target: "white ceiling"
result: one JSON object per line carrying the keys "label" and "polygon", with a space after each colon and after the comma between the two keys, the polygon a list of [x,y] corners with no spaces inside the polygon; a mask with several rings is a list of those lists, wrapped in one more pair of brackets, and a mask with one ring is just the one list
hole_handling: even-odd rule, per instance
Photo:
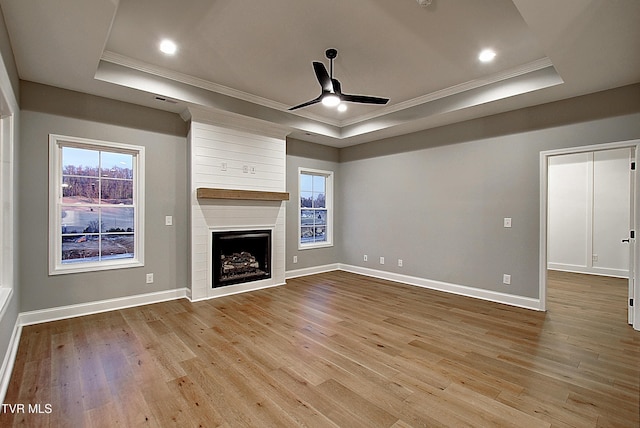
{"label": "white ceiling", "polygon": [[[435,0],[425,8],[413,0],[276,0],[262,1],[216,0],[0,0],[21,80],[27,80],[181,113],[191,105],[206,110],[222,110],[287,126],[295,137],[341,147],[640,82],[640,0]],[[325,49],[337,48],[334,72],[345,93],[371,95],[391,98],[387,106],[351,104],[343,114],[319,104],[289,113],[288,108],[317,97],[321,92],[312,68],[312,61],[323,61],[329,69]],[[172,38],[178,45],[177,55],[167,56],[157,49],[162,38]],[[483,48],[494,48],[498,57],[490,64],[479,63],[476,56]],[[157,95],[170,100],[158,102]]]}

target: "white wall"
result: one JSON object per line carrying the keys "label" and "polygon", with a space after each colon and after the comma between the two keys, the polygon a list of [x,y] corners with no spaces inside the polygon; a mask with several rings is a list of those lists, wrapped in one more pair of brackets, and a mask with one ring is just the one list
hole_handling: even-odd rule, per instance
{"label": "white wall", "polygon": [[550,158],[548,173],[549,180],[548,207],[548,267],[552,269],[584,273],[628,277],[629,246],[621,241],[628,237],[630,220],[630,149],[611,150],[555,156]]}

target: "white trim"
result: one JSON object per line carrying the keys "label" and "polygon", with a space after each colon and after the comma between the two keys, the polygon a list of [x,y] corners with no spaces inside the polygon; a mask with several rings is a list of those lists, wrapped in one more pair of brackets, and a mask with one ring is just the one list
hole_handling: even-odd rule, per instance
{"label": "white trim", "polygon": [[[282,140],[292,131],[291,128],[271,122],[238,114],[233,112],[200,106],[189,105],[180,115],[185,122],[191,121],[192,127],[203,129],[200,125],[206,125],[214,127],[224,133],[233,130],[260,136]],[[205,130],[209,131],[212,128],[206,127]]]}
{"label": "white trim", "polygon": [[588,266],[575,265],[549,262],[548,265],[548,269],[551,270],[575,273],[591,275],[606,276],[611,277],[628,279],[628,270],[615,269],[611,268],[588,267]]}
{"label": "white trim", "polygon": [[220,292],[217,294],[210,294],[205,297],[194,299],[190,299],[191,302],[195,302],[213,299],[228,296],[250,292],[281,286],[286,284],[286,282],[280,283],[274,283],[270,282],[270,278],[266,280],[262,280],[230,285],[222,287],[214,288],[212,289]]}
{"label": "white trim", "polygon": [[464,296],[508,305],[533,310],[540,311],[540,303],[539,299],[513,295],[461,285],[439,281],[382,271],[350,265],[341,264],[339,269],[349,272],[401,283]]}
{"label": "white trim", "polygon": [[15,323],[11,337],[7,347],[0,371],[0,403],[4,403],[4,399],[11,379],[12,373],[15,363],[20,340],[22,330],[22,326],[19,321],[19,316]]}
{"label": "white trim", "polygon": [[178,299],[187,297],[187,288],[180,288],[163,291],[97,301],[46,309],[24,312],[20,313],[18,319],[22,326],[71,318],[105,312]]}
{"label": "white trim", "polygon": [[[539,254],[539,290],[540,310],[546,310],[546,301],[547,269],[548,265],[547,254],[547,224],[548,208],[547,204],[548,192],[548,160],[551,156],[625,148],[634,148],[636,154],[640,152],[640,139],[616,142],[599,144],[560,149],[549,150],[540,152],[540,211],[539,215],[540,219]],[[640,196],[637,194],[640,189],[640,174],[635,174],[635,195],[634,199],[635,207],[634,214],[635,212],[634,224],[637,226],[640,222]],[[640,294],[640,259],[640,251],[635,251],[635,288],[634,293],[636,302]],[[640,306],[636,303],[633,308],[634,314],[633,328],[640,331]],[[630,245],[636,245],[637,239],[631,239]]]}
{"label": "white trim", "polygon": [[553,66],[551,59],[546,57],[485,77],[469,81],[398,103],[389,105],[372,112],[344,120],[338,120],[320,116],[303,109],[292,112],[288,111],[289,105],[268,99],[186,74],[170,70],[110,51],[104,50],[100,60],[133,70],[231,97],[313,120],[329,125],[339,127],[351,126],[405,109],[417,106],[486,86],[529,74]]}
{"label": "white trim", "polygon": [[[314,169],[303,167],[298,167],[298,172],[297,179],[298,184],[297,199],[297,244],[298,250],[304,250],[331,247],[334,245],[333,240],[334,233],[333,229],[334,195],[334,171]],[[309,175],[325,176],[325,208],[327,212],[326,227],[326,241],[321,242],[307,243],[304,244],[300,242],[301,230],[301,212],[303,208],[300,206],[301,194],[301,178],[302,174]]]}
{"label": "white trim", "polygon": [[322,273],[338,270],[340,270],[340,265],[341,264],[337,263],[325,265],[317,266],[288,271],[285,274],[286,279],[290,279],[305,276]]}
{"label": "white trim", "polygon": [[[49,238],[48,246],[49,258],[49,275],[53,275],[136,267],[144,266],[144,248],[145,154],[145,148],[141,146],[92,139],[50,134],[49,139]],[[131,154],[134,162],[133,167],[134,174],[133,183],[134,235],[134,258],[92,262],[82,262],[67,264],[62,263],[60,208],[62,198],[60,186],[62,171],[62,146],[84,148],[94,150],[114,151]]]}
{"label": "white trim", "polygon": [[232,226],[208,227],[208,237],[207,260],[213,261],[213,233],[228,232],[246,232],[267,230],[271,232],[270,246],[270,258],[269,262],[272,269],[270,278],[262,279],[223,286],[213,288],[213,262],[207,263],[207,296],[198,300],[202,300],[256,290],[273,286],[282,285],[280,284],[274,284],[274,265],[276,244],[275,239],[275,235],[276,225],[250,225],[246,226]]}
{"label": "white trim", "polygon": [[366,114],[342,121],[339,126],[344,127],[353,125],[382,116],[413,107],[456,95],[468,91],[501,82],[538,71],[546,68],[553,67],[553,63],[548,56],[535,61],[482,78],[465,82],[408,100],[390,105],[381,109]]}

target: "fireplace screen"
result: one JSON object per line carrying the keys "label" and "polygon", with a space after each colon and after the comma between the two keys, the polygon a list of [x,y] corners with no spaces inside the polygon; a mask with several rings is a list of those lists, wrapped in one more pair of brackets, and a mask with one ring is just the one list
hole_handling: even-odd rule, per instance
{"label": "fireplace screen", "polygon": [[217,287],[271,278],[271,230],[256,230],[254,231],[229,231],[212,233],[212,268],[213,274],[212,287]]}

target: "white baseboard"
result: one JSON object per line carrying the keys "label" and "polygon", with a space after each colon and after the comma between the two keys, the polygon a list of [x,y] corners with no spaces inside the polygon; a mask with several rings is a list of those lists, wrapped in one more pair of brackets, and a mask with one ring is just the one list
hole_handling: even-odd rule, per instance
{"label": "white baseboard", "polygon": [[18,321],[22,326],[87,315],[137,306],[156,303],[187,297],[187,288],[181,288],[144,294],[104,300],[72,305],[47,309],[24,312],[19,314]]}
{"label": "white baseboard", "polygon": [[610,268],[590,267],[586,266],[574,265],[555,263],[549,262],[547,265],[549,270],[553,270],[574,273],[593,275],[605,276],[629,279],[628,270],[614,269]]}
{"label": "white baseboard", "polygon": [[541,311],[541,303],[539,299],[519,296],[455,284],[432,280],[400,274],[356,266],[341,264],[340,269],[345,271],[378,278],[431,289],[480,299],[533,310]]}
{"label": "white baseboard", "polygon": [[22,328],[18,318],[15,323],[11,337],[4,358],[4,360],[0,369],[0,403],[4,403],[4,401],[11,377],[17,354]]}
{"label": "white baseboard", "polygon": [[332,264],[299,269],[285,272],[286,279],[289,279],[304,276],[321,273],[332,271],[340,269],[340,264],[336,263]]}
{"label": "white baseboard", "polygon": [[221,287],[214,289],[214,292],[207,296],[197,299],[193,299],[189,297],[190,302],[195,302],[213,299],[238,294],[247,293],[264,289],[276,287],[281,286],[286,284],[286,282],[278,283],[271,283],[267,281],[262,282],[265,285],[256,285],[260,282],[251,282],[251,288],[240,287],[236,288],[232,285]]}

